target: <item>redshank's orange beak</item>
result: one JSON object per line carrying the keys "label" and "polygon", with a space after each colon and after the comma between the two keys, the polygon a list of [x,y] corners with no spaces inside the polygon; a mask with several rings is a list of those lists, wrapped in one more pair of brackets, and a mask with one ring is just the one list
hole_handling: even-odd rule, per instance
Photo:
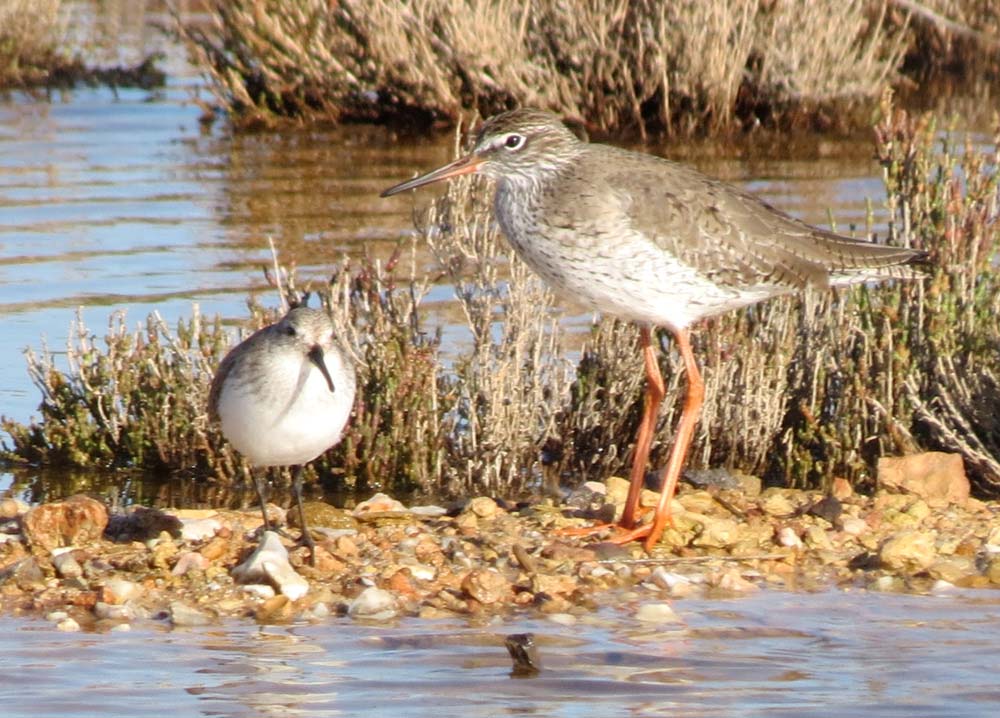
{"label": "redshank's orange beak", "polygon": [[379,196],[388,197],[412,189],[447,179],[477,172],[485,160],[474,154],[468,154],[446,165],[410,180],[398,184],[383,191]]}

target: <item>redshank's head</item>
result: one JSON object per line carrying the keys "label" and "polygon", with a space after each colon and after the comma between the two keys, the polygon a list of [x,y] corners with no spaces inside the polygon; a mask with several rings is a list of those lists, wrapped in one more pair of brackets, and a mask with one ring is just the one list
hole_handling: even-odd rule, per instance
{"label": "redshank's head", "polygon": [[450,163],[413,179],[396,185],[382,192],[381,196],[386,197],[439,181],[468,174],[479,173],[496,180],[531,183],[543,179],[548,173],[556,172],[573,160],[582,144],[554,114],[534,109],[518,109],[493,116],[484,122],[478,132],[472,149],[469,153]]}

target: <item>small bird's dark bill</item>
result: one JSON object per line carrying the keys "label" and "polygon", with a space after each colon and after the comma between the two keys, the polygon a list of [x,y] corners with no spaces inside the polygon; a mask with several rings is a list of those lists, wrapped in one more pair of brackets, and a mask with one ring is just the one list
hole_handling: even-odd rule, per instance
{"label": "small bird's dark bill", "polygon": [[483,160],[475,155],[467,155],[446,165],[422,175],[384,190],[379,196],[388,197],[412,189],[454,177],[474,173],[478,170]]}
{"label": "small bird's dark bill", "polygon": [[325,363],[325,358],[323,350],[321,346],[315,344],[309,351],[307,356],[316,366],[323,375],[327,382],[332,394],[335,390],[334,383]]}

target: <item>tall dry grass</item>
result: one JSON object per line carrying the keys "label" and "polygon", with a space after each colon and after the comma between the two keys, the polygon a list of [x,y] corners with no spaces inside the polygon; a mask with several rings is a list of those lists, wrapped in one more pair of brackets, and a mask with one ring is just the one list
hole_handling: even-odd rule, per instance
{"label": "tall dry grass", "polygon": [[61,0],[0,0],[0,88],[12,88],[39,85],[47,78],[53,67],[66,62],[60,47],[64,39],[66,18],[63,13]]}
{"label": "tall dry grass", "polygon": [[780,122],[800,107],[875,98],[894,77],[902,55],[898,32],[881,21],[886,4],[878,0],[799,2],[744,0],[660,2],[656,0],[586,0],[577,3],[519,0],[340,0],[209,0],[210,24],[200,26],[178,19],[177,30],[208,80],[217,102],[238,125],[271,124],[287,118],[302,122],[399,117],[423,123],[454,123],[470,108],[485,116],[516,105],[538,106],[581,121],[595,131],[690,132],[730,129],[740,123]]}

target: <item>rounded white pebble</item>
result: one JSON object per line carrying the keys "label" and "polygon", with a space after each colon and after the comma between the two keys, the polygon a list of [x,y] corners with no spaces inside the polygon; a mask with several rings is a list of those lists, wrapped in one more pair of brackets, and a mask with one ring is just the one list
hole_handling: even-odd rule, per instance
{"label": "rounded white pebble", "polygon": [[55,625],[58,630],[66,632],[77,632],[81,630],[78,622],[71,617],[67,617]]}

